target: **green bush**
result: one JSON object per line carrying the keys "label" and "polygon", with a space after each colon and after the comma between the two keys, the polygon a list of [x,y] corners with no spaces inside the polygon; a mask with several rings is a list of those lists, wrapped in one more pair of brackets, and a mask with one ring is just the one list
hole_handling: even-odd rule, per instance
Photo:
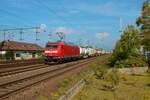
{"label": "green bush", "polygon": [[114,66],[117,61],[117,57],[116,57],[112,54],[108,59],[109,63],[108,63],[110,66]]}
{"label": "green bush", "polygon": [[115,68],[114,68],[109,72],[108,73],[105,77],[105,80],[110,82],[111,84],[112,85],[107,87],[112,87],[109,89],[117,89],[115,88],[119,85],[120,79],[120,75],[119,71]]}
{"label": "green bush", "polygon": [[0,59],[3,59],[4,58],[2,54],[0,54]]}
{"label": "green bush", "polygon": [[150,59],[148,59],[147,61],[149,68],[150,66]]}
{"label": "green bush", "polygon": [[45,60],[45,56],[43,55],[39,58],[41,62],[44,62]]}
{"label": "green bush", "polygon": [[39,96],[39,99],[37,100],[48,100],[47,97],[43,96]]}
{"label": "green bush", "polygon": [[133,67],[143,67],[147,66],[146,59],[145,61],[144,57],[140,57],[140,56],[137,57],[129,56],[129,58],[125,60],[117,61],[115,64],[116,67],[121,68],[126,67],[124,68],[128,67],[126,68]]}
{"label": "green bush", "polygon": [[115,66],[120,68],[125,67],[142,67],[147,66],[146,61],[142,55],[140,51],[141,44],[141,40],[142,40],[140,36],[140,32],[132,25],[129,25],[123,32],[120,39],[118,40],[111,56],[109,60],[110,61],[110,65],[114,67]]}
{"label": "green bush", "polygon": [[148,72],[150,72],[150,58],[147,59],[148,67]]}
{"label": "green bush", "polygon": [[70,80],[69,79],[65,79],[60,83],[60,87],[66,87],[70,82]]}
{"label": "green bush", "polygon": [[107,72],[107,68],[104,66],[97,66],[94,70],[94,74],[96,77],[96,78],[100,79],[104,79],[104,77]]}
{"label": "green bush", "polygon": [[10,50],[8,50],[5,55],[5,58],[8,60],[14,60],[14,52]]}

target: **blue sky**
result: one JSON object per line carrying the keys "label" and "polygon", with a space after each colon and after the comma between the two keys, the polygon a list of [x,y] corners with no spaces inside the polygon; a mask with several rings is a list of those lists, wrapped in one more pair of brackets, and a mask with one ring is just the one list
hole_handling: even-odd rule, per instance
{"label": "blue sky", "polygon": [[[98,47],[102,47],[110,50],[114,47],[115,43],[119,38],[120,37],[119,28],[120,30],[119,24],[119,20],[121,17],[123,27],[124,27],[129,24],[133,24],[135,23],[135,19],[140,15],[142,6],[143,0],[0,0],[0,29],[18,27],[27,27],[38,26],[42,24],[46,25],[46,28],[47,32],[41,32],[39,35],[40,41],[35,41],[35,34],[34,30],[26,31],[24,33],[24,41],[33,42],[34,42],[38,43],[43,46],[44,45],[46,41],[50,40],[50,39],[54,41],[57,40],[57,36],[56,36],[55,32],[59,30],[64,31],[66,35],[66,41],[75,42],[73,43],[79,44],[79,40],[80,40],[82,45],[86,45],[89,40],[89,44]],[[7,38],[12,38],[12,36],[14,40],[18,40],[19,36],[18,31],[14,31],[9,33],[13,33],[13,36],[8,34],[7,33]],[[51,33],[52,35],[49,40],[48,36],[48,33]],[[1,31],[0,38],[2,40],[3,40],[3,36]]]}

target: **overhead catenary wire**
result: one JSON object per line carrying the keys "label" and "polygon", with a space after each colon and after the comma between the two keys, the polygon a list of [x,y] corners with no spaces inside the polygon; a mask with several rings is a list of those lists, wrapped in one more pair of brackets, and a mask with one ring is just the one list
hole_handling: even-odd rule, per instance
{"label": "overhead catenary wire", "polygon": [[6,37],[6,32],[13,31],[20,31],[20,40],[23,40],[22,36],[23,34],[23,30],[30,30],[35,29],[36,31],[36,40],[40,40],[38,39],[38,35],[39,31],[37,31],[41,28],[39,27],[27,27],[23,28],[13,28],[1,29],[0,32],[3,32],[4,37],[3,35],[5,41]]}
{"label": "overhead catenary wire", "polygon": [[46,9],[56,16],[57,17],[61,19],[59,20],[63,20],[61,21],[65,22],[65,24],[72,26],[74,26],[69,22],[67,21],[69,20],[65,20],[67,19],[62,16],[58,14],[46,4],[38,0],[33,0],[35,3],[42,7],[46,7],[44,8]]}
{"label": "overhead catenary wire", "polygon": [[[6,34],[9,33],[13,33],[8,31],[19,31],[20,35],[20,39],[18,40],[23,40],[22,35],[23,37],[23,30],[33,29],[32,28],[34,27],[28,28],[8,28],[11,26],[6,25],[8,26],[4,25],[0,25],[0,32],[2,32],[4,40],[6,40]],[[15,18],[19,19],[19,21],[28,26],[29,26],[29,25],[26,20],[22,17],[17,15],[16,13],[8,11],[9,10],[4,9],[0,9],[1,12]],[[1,17],[3,17],[2,15]],[[10,39],[10,36],[9,37]]]}
{"label": "overhead catenary wire", "polygon": [[[45,3],[40,1],[41,0],[33,0],[38,6],[43,7],[49,11],[57,17],[62,21],[65,22],[63,23],[70,26],[74,26],[69,22],[68,21],[68,20],[62,16],[60,15],[52,9]],[[62,37],[65,37],[63,38],[64,40],[66,36],[65,35],[65,34],[62,34],[61,38]],[[58,37],[60,37],[59,35],[58,35],[57,33]],[[49,37],[50,37],[50,36],[49,35]]]}
{"label": "overhead catenary wire", "polygon": [[[36,2],[37,5],[41,7],[41,6],[48,10],[49,11],[61,20],[66,24],[70,26],[72,26],[72,24],[66,19],[62,16],[60,15],[52,9],[45,3],[40,1],[41,0],[34,0],[32,1]],[[24,31],[22,30],[28,30],[24,28],[4,28],[6,29],[1,29],[0,31],[3,32],[4,36],[4,41],[6,38],[6,36],[7,32],[16,30],[19,31],[20,36],[20,40],[23,40],[23,36],[22,38]],[[0,11],[1,11],[8,15],[12,16],[16,18],[22,19],[22,20],[19,20],[23,22],[21,23],[27,23],[25,22],[27,21],[23,20],[24,19],[23,17],[19,16],[14,12],[10,12],[10,11],[4,9],[0,9]],[[36,40],[40,40],[38,39],[37,38],[37,34],[36,36]],[[36,30],[36,35],[38,32],[36,28]]]}

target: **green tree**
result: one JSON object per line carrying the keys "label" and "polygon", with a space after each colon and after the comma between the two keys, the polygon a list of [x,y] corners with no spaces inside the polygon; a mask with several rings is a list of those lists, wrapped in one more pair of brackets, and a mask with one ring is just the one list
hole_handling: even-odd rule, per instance
{"label": "green tree", "polygon": [[116,63],[116,62],[127,59],[131,56],[136,56],[140,55],[141,39],[141,37],[139,31],[132,25],[128,25],[128,26],[122,33],[120,40],[118,40],[115,47],[113,51],[113,53],[110,59],[111,64],[113,67]]}
{"label": "green tree", "polygon": [[144,2],[143,5],[141,16],[138,17],[136,21],[136,24],[140,27],[141,33],[144,37],[143,41],[144,49],[150,51],[150,0],[148,0]]}
{"label": "green tree", "polygon": [[[144,37],[143,40],[144,51],[150,51],[150,0],[147,0],[143,3],[142,12],[141,16],[138,17],[136,21],[137,26],[139,26],[141,31],[141,33],[143,36]],[[149,58],[147,62],[149,65],[150,67],[150,60]]]}
{"label": "green tree", "polygon": [[8,60],[14,60],[14,52],[10,50],[8,50],[5,55],[5,58]]}

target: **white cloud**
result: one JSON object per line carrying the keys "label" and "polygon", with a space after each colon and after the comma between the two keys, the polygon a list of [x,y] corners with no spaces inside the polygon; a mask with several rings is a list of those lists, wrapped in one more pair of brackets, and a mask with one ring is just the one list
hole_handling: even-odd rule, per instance
{"label": "white cloud", "polygon": [[73,33],[73,30],[65,27],[60,27],[56,28],[53,32],[54,33],[61,32],[65,34],[69,34]]}
{"label": "white cloud", "polygon": [[109,36],[109,33],[105,32],[99,32],[101,33],[96,33],[96,38],[103,39],[104,39]]}

